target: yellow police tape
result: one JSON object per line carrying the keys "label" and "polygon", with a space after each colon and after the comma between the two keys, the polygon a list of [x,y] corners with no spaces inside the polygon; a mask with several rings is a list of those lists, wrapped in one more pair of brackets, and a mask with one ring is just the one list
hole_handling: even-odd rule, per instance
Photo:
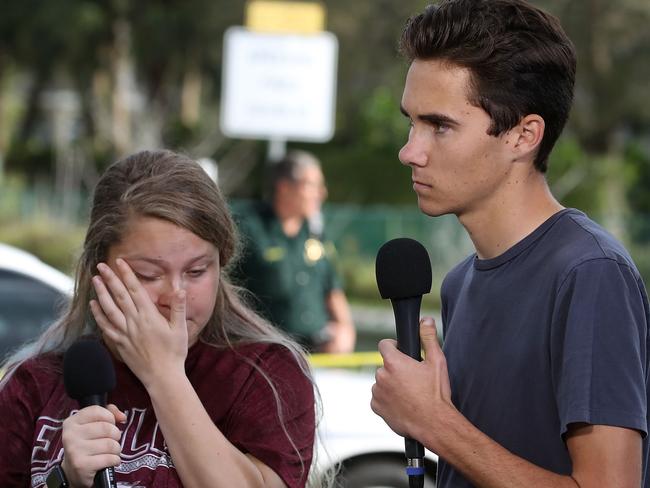
{"label": "yellow police tape", "polygon": [[[307,356],[310,363],[313,367],[330,368],[349,368],[372,367],[378,367],[383,365],[383,361],[381,355],[375,351],[369,352],[358,352],[346,354],[338,354],[320,353],[310,354]],[[0,368],[0,379],[5,372]]]}
{"label": "yellow police tape", "polygon": [[383,361],[381,355],[375,351],[370,352],[358,352],[346,354],[336,354],[316,353],[308,356],[310,364],[315,367],[334,368],[352,368],[376,366],[383,366]]}

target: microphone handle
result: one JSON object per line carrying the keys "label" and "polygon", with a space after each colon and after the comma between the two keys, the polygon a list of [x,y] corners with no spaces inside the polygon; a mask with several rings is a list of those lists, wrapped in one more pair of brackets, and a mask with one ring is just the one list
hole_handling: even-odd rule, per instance
{"label": "microphone handle", "polygon": [[[391,300],[395,317],[397,341],[398,348],[401,352],[418,361],[422,361],[421,350],[421,344],[419,332],[419,318],[422,296]],[[407,459],[420,459],[424,458],[424,449],[421,443],[411,438],[405,437],[405,454]]]}
{"label": "microphone handle", "polygon": [[98,471],[94,478],[93,488],[118,488],[115,480],[115,473],[113,467],[108,467]]}
{"label": "microphone handle", "polygon": [[419,318],[422,296],[420,296],[391,300],[395,317],[397,344],[398,349],[403,353],[418,361],[422,361],[421,352],[421,344],[419,332]]}
{"label": "microphone handle", "polygon": [[106,407],[108,394],[106,393],[97,393],[78,399],[78,401],[81,409],[90,406],[96,405]]}
{"label": "microphone handle", "polygon": [[[117,488],[117,484],[115,480],[115,473],[113,467],[107,467],[98,471],[97,472],[94,478],[93,488]],[[94,405],[98,405],[104,407],[106,406],[108,394],[106,393],[96,393],[80,399],[79,400],[80,407],[83,408]]]}

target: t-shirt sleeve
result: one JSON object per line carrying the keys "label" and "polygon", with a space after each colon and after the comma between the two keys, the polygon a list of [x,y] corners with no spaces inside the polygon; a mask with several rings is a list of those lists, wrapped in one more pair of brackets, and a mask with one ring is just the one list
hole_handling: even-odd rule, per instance
{"label": "t-shirt sleeve", "polygon": [[616,426],[635,429],[645,436],[648,431],[646,419],[647,401],[647,315],[645,290],[637,275],[628,266],[611,259],[593,259],[573,268],[560,286],[554,311],[550,350],[554,384],[562,434],[566,432],[571,423],[583,423]]}
{"label": "t-shirt sleeve", "polygon": [[[315,411],[313,383],[302,371],[290,352],[283,347],[271,347],[255,361],[264,374],[256,369],[252,371],[239,397],[228,422],[229,438],[232,443],[245,453],[249,453],[275,471],[284,481],[289,488],[301,488],[305,486],[309,471],[313,454],[315,430]],[[264,375],[271,381],[272,389]]]}
{"label": "t-shirt sleeve", "polygon": [[36,387],[35,380],[26,367],[22,365],[14,372],[0,391],[0,463],[0,487],[25,487],[30,485],[30,463],[35,416],[34,411],[35,405],[39,400]]}

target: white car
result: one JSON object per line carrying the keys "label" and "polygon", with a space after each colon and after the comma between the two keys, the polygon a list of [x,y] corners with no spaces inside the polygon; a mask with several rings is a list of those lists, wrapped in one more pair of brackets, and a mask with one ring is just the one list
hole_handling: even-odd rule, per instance
{"label": "white car", "polygon": [[[315,368],[314,372],[316,384],[321,395],[323,414],[318,433],[319,440],[316,464],[321,468],[341,467],[339,480],[345,488],[408,488],[408,479],[405,473],[404,439],[391,431],[389,427],[370,408],[371,388],[374,383],[374,373],[368,370],[362,371],[354,371],[346,369]],[[424,488],[435,488],[437,456],[427,451],[425,460],[426,474]]]}
{"label": "white car", "polygon": [[59,310],[73,291],[73,282],[70,277],[42,262],[34,256],[22,250],[0,243],[0,358],[25,341],[33,338],[57,315]]}
{"label": "white car", "polygon": [[[349,369],[314,367],[315,381],[322,399],[322,416],[318,431],[318,448],[315,467],[317,472],[338,469],[337,486],[344,488],[408,488],[408,480],[405,471],[404,440],[390,430],[380,417],[375,415],[370,408],[371,388],[374,381],[374,371],[370,368],[353,370]],[[2,356],[25,341],[32,338],[58,314],[58,309],[73,292],[73,280],[30,254],[16,248],[0,243],[0,352]],[[425,462],[426,469],[425,488],[434,488],[437,458],[434,454],[427,452]]]}

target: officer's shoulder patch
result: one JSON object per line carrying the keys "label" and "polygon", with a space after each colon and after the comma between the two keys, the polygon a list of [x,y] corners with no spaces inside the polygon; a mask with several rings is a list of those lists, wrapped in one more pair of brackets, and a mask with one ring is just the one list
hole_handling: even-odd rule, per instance
{"label": "officer's shoulder patch", "polygon": [[271,246],[264,249],[263,256],[264,260],[268,262],[276,262],[282,260],[285,256],[286,252],[284,248],[280,246]]}

